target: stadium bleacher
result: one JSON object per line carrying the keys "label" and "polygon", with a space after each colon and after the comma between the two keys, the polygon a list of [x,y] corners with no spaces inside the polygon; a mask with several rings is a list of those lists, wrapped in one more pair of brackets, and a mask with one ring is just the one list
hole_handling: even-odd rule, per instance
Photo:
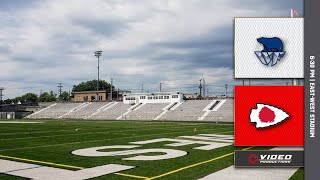
{"label": "stadium bleacher", "polygon": [[28,116],[25,118],[38,119],[81,119],[104,120],[140,120],[179,121],[204,121],[227,122],[233,122],[233,99],[226,99],[222,100],[188,100],[181,103],[151,103],[131,105],[120,102],[96,102],[74,103],[55,103]]}
{"label": "stadium bleacher", "polygon": [[213,101],[211,100],[189,100],[191,101],[186,101],[184,102],[173,110],[166,111],[168,112],[162,116],[159,120],[169,120],[188,121],[197,121],[204,113],[204,108],[205,108]]}
{"label": "stadium bleacher", "polygon": [[164,108],[170,104],[166,103],[148,103],[150,104],[145,104],[139,108],[132,111],[121,118],[123,121],[123,119],[128,120],[152,120],[162,113]]}
{"label": "stadium bleacher", "polygon": [[102,119],[110,120],[114,120],[116,119],[128,111],[129,108],[130,110],[131,105],[125,104],[121,102],[113,102],[112,104],[101,110],[97,113],[89,118],[90,119],[97,119],[104,120]]}
{"label": "stadium bleacher", "polygon": [[63,117],[64,118],[81,119],[86,119],[92,114],[98,110],[100,108],[108,104],[108,102],[89,102],[91,103],[87,103],[87,105],[80,108],[76,110],[71,112]]}
{"label": "stadium bleacher", "polygon": [[79,106],[83,105],[85,103],[55,103],[50,106],[28,116],[27,117],[27,118],[42,119],[57,119],[69,112],[75,109]]}

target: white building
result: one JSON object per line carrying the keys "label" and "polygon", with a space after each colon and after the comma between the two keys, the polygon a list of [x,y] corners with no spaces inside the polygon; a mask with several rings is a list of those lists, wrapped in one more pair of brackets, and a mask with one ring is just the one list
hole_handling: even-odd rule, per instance
{"label": "white building", "polygon": [[177,102],[179,103],[183,101],[183,94],[179,92],[158,92],[156,93],[136,93],[124,94],[123,97],[123,103],[126,104],[149,103],[170,103]]}

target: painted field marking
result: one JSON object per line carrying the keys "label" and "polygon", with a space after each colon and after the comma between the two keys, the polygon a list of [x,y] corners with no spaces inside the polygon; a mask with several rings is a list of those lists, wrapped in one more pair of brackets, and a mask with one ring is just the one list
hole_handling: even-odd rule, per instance
{"label": "painted field marking", "polygon": [[[0,158],[2,158],[10,160],[14,160],[22,162],[35,163],[41,165],[47,165],[55,167],[66,168],[76,170],[81,170],[86,168],[75,166],[62,164],[49,162],[42,161],[29,159],[21,158],[10,156],[0,155]],[[112,173],[120,176],[133,177],[131,178],[144,179],[149,179],[149,177],[140,176],[136,175],[134,175],[123,173]]]}
{"label": "painted field marking", "polygon": [[[166,176],[172,174],[176,173],[183,170],[191,168],[197,166],[211,162],[221,159],[225,157],[230,156],[234,154],[234,152],[230,153],[229,153],[212,159],[204,161],[190,165],[184,167],[171,171],[168,172],[160,175],[149,178],[149,180],[155,179]],[[247,150],[252,148],[254,147],[250,147],[242,149],[243,150]]]}
{"label": "painted field marking", "polygon": [[[143,179],[149,179],[147,180],[156,179],[162,177],[179,172],[180,171],[187,169],[204,164],[221,159],[223,158],[234,154],[234,152],[232,152],[212,159],[197,163],[187,166],[171,171],[160,175],[149,178],[149,177],[140,176],[122,173],[113,173],[117,175],[129,177]],[[28,159],[20,158],[9,156],[0,155],[0,157],[10,159],[21,161],[23,161],[35,163],[48,165],[60,167],[76,169],[84,169],[81,167],[74,166],[68,165],[60,164],[49,162],[33,160]],[[252,148],[253,147],[242,149],[245,150]]]}
{"label": "painted field marking", "polygon": [[122,173],[112,173],[114,174],[122,176],[135,178],[140,179],[151,179],[149,177],[141,176],[134,175]]}
{"label": "painted field marking", "polygon": [[14,157],[10,156],[0,155],[0,158],[2,158],[20,161],[27,162],[29,162],[39,164],[54,166],[58,167],[67,168],[76,169],[78,170],[83,169],[85,168],[75,166],[60,164],[49,162],[34,160],[22,158]]}
{"label": "painted field marking", "polygon": [[[44,137],[56,137],[68,135],[79,135],[80,133],[73,133],[69,134],[58,135],[42,136],[32,137],[14,138],[10,138],[0,139],[1,140],[7,140],[24,139],[34,139]],[[120,130],[112,131],[107,131],[109,132],[104,131],[92,132],[82,133],[80,134],[93,134],[98,133],[107,134],[119,132],[127,132],[136,131],[136,129],[127,129],[129,130],[124,130],[118,131]],[[71,130],[66,130],[48,131],[44,131],[32,132],[32,134],[37,134],[55,132],[59,132],[63,131],[68,132],[75,132],[75,130],[73,129]],[[30,134],[30,132],[24,132],[20,133],[0,133],[0,135],[7,135]],[[167,127],[156,127],[149,130],[156,130],[167,129]],[[93,129],[93,130],[97,131],[96,130],[110,129],[110,127],[108,128],[101,128]],[[178,127],[176,128],[171,128],[174,129],[181,129],[186,127]],[[92,129],[84,129],[84,131],[87,131],[92,130]],[[229,127],[222,127],[218,129],[224,129]],[[216,128],[218,127],[213,127]],[[209,129],[211,128],[206,128]]]}
{"label": "painted field marking", "polygon": [[[17,150],[30,149],[46,147],[51,147],[56,146],[67,145],[76,144],[87,143],[94,142],[105,141],[119,139],[124,139],[140,137],[145,137],[157,135],[169,134],[173,134],[186,132],[190,132],[189,130],[187,131],[174,132],[168,133],[162,133],[154,134],[142,135],[126,137],[119,138],[105,139],[96,140],[86,141],[82,141],[66,143],[57,144],[49,145],[36,146],[28,147],[18,148],[4,149],[0,150],[0,152],[7,151]],[[215,132],[218,133],[225,133],[223,132]]]}

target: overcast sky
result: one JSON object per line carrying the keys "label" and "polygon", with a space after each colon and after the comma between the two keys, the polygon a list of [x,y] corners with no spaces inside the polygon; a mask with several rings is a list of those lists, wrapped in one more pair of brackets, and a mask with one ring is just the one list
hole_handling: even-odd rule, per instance
{"label": "overcast sky", "polygon": [[242,83],[233,80],[233,17],[253,17],[257,16],[264,17],[286,17],[290,16],[290,9],[295,7],[302,16],[303,12],[303,0],[297,0],[164,0],[55,0],[27,0],[0,0],[0,87],[5,87],[4,99],[14,97],[29,92],[33,92],[39,94],[41,89],[45,91],[58,91],[57,82],[63,83],[63,90],[69,91],[74,84],[97,78],[97,60],[94,56],[94,50],[103,50],[100,63],[100,77],[109,82],[113,77],[115,87],[140,92],[143,83],[145,91],[159,91],[159,83],[162,82],[163,91],[196,92],[200,79],[205,78],[210,93],[219,94],[223,92],[225,83],[232,85]]}

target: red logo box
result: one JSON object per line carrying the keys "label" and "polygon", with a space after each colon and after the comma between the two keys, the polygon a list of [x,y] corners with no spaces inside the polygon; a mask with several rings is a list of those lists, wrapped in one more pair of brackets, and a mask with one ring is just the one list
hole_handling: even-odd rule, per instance
{"label": "red logo box", "polygon": [[[304,142],[304,90],[303,86],[235,86],[235,146],[303,146]],[[261,109],[265,108],[263,111],[267,112],[267,118],[273,117],[270,121],[263,119],[265,120],[259,122],[260,126],[255,122],[251,121],[258,121],[263,114]],[[275,121],[277,121],[281,118],[281,112],[284,114],[282,122],[276,123],[273,119],[279,118]],[[260,124],[266,123],[270,123],[271,121],[275,122],[272,125],[265,127]],[[260,106],[260,110],[256,107]],[[285,113],[289,115],[289,117],[285,115]],[[278,117],[278,110],[280,115]]]}

